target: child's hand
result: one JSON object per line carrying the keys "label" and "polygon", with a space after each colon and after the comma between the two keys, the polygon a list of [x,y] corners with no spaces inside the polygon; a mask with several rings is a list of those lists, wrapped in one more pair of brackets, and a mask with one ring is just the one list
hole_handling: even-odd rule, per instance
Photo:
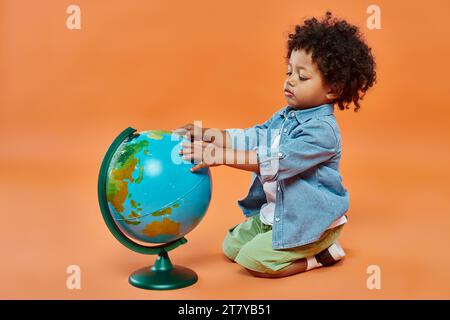
{"label": "child's hand", "polygon": [[192,142],[184,142],[181,144],[182,148],[179,153],[183,155],[183,159],[197,164],[191,168],[192,172],[202,168],[207,167],[217,166],[224,163],[224,149],[214,144],[203,141],[194,141]]}
{"label": "child's hand", "polygon": [[[198,140],[199,141],[203,140],[209,142],[209,141],[205,139],[204,134],[205,131],[210,129],[197,126],[191,123],[188,123],[174,130],[173,131],[173,132],[186,137],[188,139],[186,140],[194,141],[194,139]],[[196,139],[199,138],[201,139]]]}
{"label": "child's hand", "polygon": [[204,128],[190,123],[187,124],[172,131],[186,137],[187,140],[194,141],[202,141],[206,142],[213,143],[219,147],[224,147],[226,142],[225,139],[227,138],[225,131],[219,129],[211,128]]}

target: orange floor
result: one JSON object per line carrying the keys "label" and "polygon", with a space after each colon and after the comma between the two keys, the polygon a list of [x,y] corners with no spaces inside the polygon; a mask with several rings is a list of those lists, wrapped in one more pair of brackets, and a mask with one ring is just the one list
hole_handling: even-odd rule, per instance
{"label": "orange floor", "polygon": [[[450,205],[448,200],[450,175],[430,166],[423,166],[421,162],[426,160],[419,157],[412,159],[407,155],[400,156],[397,151],[395,161],[386,155],[374,157],[380,145],[370,143],[373,154],[360,152],[360,145],[346,150],[346,159],[343,171],[351,196],[351,208],[348,214],[349,220],[342,237],[341,242],[347,254],[346,259],[331,268],[324,268],[280,279],[263,279],[253,277],[238,265],[227,260],[221,253],[221,243],[227,228],[243,218],[234,201],[246,191],[248,179],[247,174],[224,168],[214,168],[214,192],[210,209],[201,224],[187,236],[188,243],[170,253],[173,263],[190,267],[198,273],[200,281],[191,287],[167,292],[145,291],[131,287],[126,281],[129,273],[154,261],[154,257],[136,254],[123,247],[110,235],[102,221],[96,198],[97,161],[102,157],[99,151],[92,151],[91,163],[81,162],[77,167],[67,166],[63,163],[48,165],[38,162],[31,164],[36,170],[28,170],[29,163],[15,163],[2,170],[2,181],[0,193],[5,200],[3,210],[6,214],[0,235],[4,259],[0,276],[1,298],[58,298],[195,299],[296,299],[335,298],[339,299],[450,298],[450,260],[446,246],[450,243],[449,222]],[[66,267],[73,264],[81,267],[81,290],[66,290]],[[378,265],[381,270],[381,290],[369,290],[366,286],[368,265]]]}
{"label": "orange floor", "polygon": [[[441,39],[448,39],[448,2],[431,0],[426,5],[409,1],[378,1],[382,14],[382,30],[370,30],[365,27],[368,2],[355,0],[262,2],[256,0],[221,2],[199,0],[198,4],[179,2],[118,1],[98,2],[78,0],[82,13],[82,30],[70,31],[65,27],[67,3],[44,0],[38,3],[13,0],[0,1],[0,200],[1,206],[0,241],[0,298],[116,299],[364,299],[450,298],[450,145],[448,83],[450,46]],[[228,228],[245,218],[235,203],[247,190],[251,175],[228,168],[213,168],[213,198],[206,216],[195,230],[186,236],[188,243],[169,253],[173,263],[192,268],[199,274],[199,282],[189,288],[165,292],[139,290],[127,284],[128,275],[137,269],[153,263],[155,258],[131,252],[116,241],[104,225],[97,201],[97,176],[102,157],[115,136],[129,125],[141,130],[168,129],[201,119],[206,127],[243,127],[262,122],[285,103],[282,91],[285,69],[283,62],[286,34],[303,16],[322,15],[327,8],[361,27],[377,58],[378,83],[367,95],[358,114],[350,111],[336,113],[342,132],[342,152],[341,172],[344,184],[350,193],[349,221],[343,232],[341,242],[347,254],[345,260],[334,266],[279,279],[255,278],[222,255],[221,244]],[[77,264],[81,269],[81,290],[68,290],[66,268]],[[380,266],[381,290],[369,290],[367,268],[372,265]]]}

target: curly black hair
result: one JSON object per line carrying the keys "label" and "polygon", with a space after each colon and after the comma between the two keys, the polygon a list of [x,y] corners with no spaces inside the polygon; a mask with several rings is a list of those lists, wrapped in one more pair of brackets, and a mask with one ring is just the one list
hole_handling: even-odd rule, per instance
{"label": "curly black hair", "polygon": [[311,57],[313,62],[316,63],[323,79],[338,96],[332,103],[337,103],[340,110],[349,109],[349,104],[353,102],[356,112],[360,107],[359,100],[363,98],[367,90],[375,84],[376,80],[376,64],[370,48],[364,41],[358,27],[350,24],[345,20],[334,18],[329,10],[320,22],[315,18],[311,18],[304,21],[302,25],[295,25],[295,33],[288,34],[287,54],[286,58],[288,62],[293,50],[304,49],[308,54],[312,51]]}

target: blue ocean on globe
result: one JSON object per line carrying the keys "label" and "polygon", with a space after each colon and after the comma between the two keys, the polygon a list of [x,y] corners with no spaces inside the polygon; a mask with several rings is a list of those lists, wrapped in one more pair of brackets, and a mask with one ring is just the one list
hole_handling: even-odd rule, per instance
{"label": "blue ocean on globe", "polygon": [[115,222],[122,232],[131,238],[148,243],[165,243],[179,239],[194,229],[200,222],[204,216],[210,203],[212,190],[211,175],[208,168],[203,168],[194,172],[189,171],[193,164],[189,161],[185,161],[178,153],[181,148],[181,142],[186,140],[182,137],[170,131],[158,130],[151,130],[136,133],[123,141],[114,154],[108,168],[106,188],[107,199],[110,212]]}

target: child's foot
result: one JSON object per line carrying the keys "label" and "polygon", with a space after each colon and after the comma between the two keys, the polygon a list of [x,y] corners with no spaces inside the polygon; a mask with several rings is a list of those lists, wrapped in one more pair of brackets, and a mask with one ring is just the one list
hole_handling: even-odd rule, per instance
{"label": "child's foot", "polygon": [[273,274],[266,273],[262,273],[247,269],[251,274],[258,277],[271,278],[276,278],[288,276],[307,271],[316,268],[324,266],[330,266],[341,260],[345,255],[345,253],[343,249],[336,240],[331,246],[319,253],[312,257],[304,258],[294,261],[293,263]]}
{"label": "child's foot", "polygon": [[331,246],[319,253],[314,256],[307,258],[307,270],[309,270],[320,267],[325,266],[330,266],[336,263],[342,259],[346,255],[343,249],[340,245],[338,241],[335,241]]}

